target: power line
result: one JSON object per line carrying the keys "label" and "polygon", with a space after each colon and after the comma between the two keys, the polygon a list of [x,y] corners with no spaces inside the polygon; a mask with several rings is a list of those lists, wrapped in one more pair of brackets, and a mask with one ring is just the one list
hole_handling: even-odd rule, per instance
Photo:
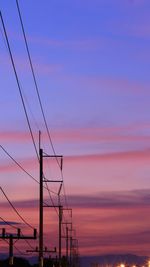
{"label": "power line", "polygon": [[[32,247],[30,243],[28,240],[24,239],[24,240],[28,245],[31,249],[33,249],[33,245]],[[22,232],[21,230],[22,235],[24,236]]]}
{"label": "power line", "polygon": [[6,224],[10,226],[15,229],[19,229],[18,228],[9,222],[5,220],[1,217],[0,218],[5,224]]}
{"label": "power line", "polygon": [[8,197],[2,188],[1,186],[0,189],[3,194],[12,208],[21,220],[29,227],[34,230],[34,227],[25,220],[20,214],[9,199]]}
{"label": "power line", "polygon": [[[29,49],[28,43],[26,35],[23,21],[20,9],[18,0],[16,0],[16,3],[19,16],[21,26],[24,38],[26,48],[30,65],[31,70],[35,86],[39,102],[42,114],[46,129],[49,139],[53,152],[55,156],[55,158],[59,167],[61,171],[61,176],[63,180],[63,174],[61,168],[61,166],[58,160],[55,150],[50,133],[46,119],[46,118],[42,103],[39,91],[39,89],[35,73],[32,61],[31,56]],[[67,199],[65,191],[65,188],[63,184],[63,186],[64,191],[66,206],[68,207]],[[48,189],[48,186],[47,187]]]}
{"label": "power line", "polygon": [[21,13],[19,6],[18,0],[16,0],[16,3],[19,16],[20,21],[23,34],[25,42],[25,44],[29,60],[31,70],[35,86],[39,102],[42,114],[46,129],[49,139],[53,152],[55,156],[55,158],[59,167],[60,167],[60,164],[57,158],[55,150],[50,133],[46,119],[45,113],[43,107],[40,95],[38,86],[36,78],[34,69],[30,53],[28,44],[27,40],[24,26],[22,18]]}
{"label": "power line", "polygon": [[26,256],[32,255],[32,253],[28,254],[30,253],[25,253],[23,252],[14,245],[14,247],[18,253],[19,255]]}
{"label": "power line", "polygon": [[8,154],[7,155],[18,167],[32,179],[36,182],[39,183],[34,177],[21,166],[21,164],[16,161],[8,152],[9,151],[5,151],[7,150],[1,145],[0,144],[1,149],[6,153],[4,154]]}
{"label": "power line", "polygon": [[[31,178],[36,182],[39,184],[39,182],[29,173],[12,157],[8,152],[8,150],[7,152],[1,144],[0,146],[5,153],[11,158],[18,167],[22,170]],[[52,205],[53,205],[55,210],[58,216],[58,212],[54,204],[52,197],[50,193],[51,192],[57,195],[58,195],[58,194],[50,190],[49,189],[47,183],[45,183],[46,185],[46,187],[43,187],[48,191],[50,199],[51,199]],[[0,188],[3,193],[5,196],[6,198],[6,195],[2,189],[3,188]],[[44,202],[44,204],[48,205],[47,204],[47,203]],[[8,202],[10,203],[10,201]],[[12,206],[11,204],[13,203],[10,204]]]}
{"label": "power line", "polygon": [[[22,16],[21,17],[21,12],[20,10],[18,1],[16,0],[16,3],[18,12],[21,25],[24,38],[27,52],[29,60],[31,70],[35,86],[39,102],[41,110],[45,125],[51,146],[57,162],[60,168],[60,166],[59,161],[58,161],[54,147],[50,134],[47,123],[43,107],[39,91],[37,81],[36,79],[34,70],[31,57],[28,44],[23,23]],[[45,182],[47,190],[48,190],[49,196],[53,205],[54,206],[54,204],[51,196],[50,191],[46,182]],[[58,215],[58,213],[55,207],[54,207],[55,209],[57,213]]]}
{"label": "power line", "polygon": [[[15,226],[11,223],[5,220],[0,216],[0,219],[6,224],[10,226],[15,229],[17,229],[19,228]],[[25,239],[24,241],[26,242],[31,249],[33,249],[33,248],[29,242],[29,241]],[[24,236],[22,232],[21,230],[22,235]],[[17,239],[15,243],[18,241]]]}
{"label": "power line", "polygon": [[[45,116],[44,111],[42,104],[36,79],[34,70],[28,45],[24,27],[19,6],[18,0],[16,0],[17,7],[21,24],[22,29],[25,42],[29,60],[32,73],[35,85],[38,98],[42,113],[46,128],[50,141],[55,157],[60,168],[60,164],[57,158],[53,143],[52,142],[52,141],[48,127]],[[38,158],[39,160],[39,158],[32,131],[27,113],[27,112],[24,101],[23,96],[20,85],[14,62],[10,47],[7,34],[2,16],[1,11],[0,13],[1,19],[3,27],[6,40],[10,56],[13,67],[15,74],[19,90],[21,98],[25,113],[28,124],[28,125],[32,139],[35,149]],[[66,205],[68,208],[68,205],[65,191],[64,184],[63,185],[64,192]],[[37,180],[29,174],[29,176],[37,182]],[[63,175],[61,171],[61,175],[63,179]],[[47,185],[47,190],[49,190],[48,187]],[[25,170],[24,171],[27,173]]]}
{"label": "power line", "polygon": [[13,57],[10,46],[9,42],[8,37],[5,26],[2,15],[1,11],[0,14],[0,16],[4,32],[4,33],[6,40],[9,53],[12,65],[15,75],[19,92],[21,99],[27,122],[30,133],[32,140],[35,150],[38,160],[39,160],[39,158],[35,142],[33,134],[30,123],[27,112],[23,97],[23,96],[20,84],[18,76],[15,65]]}
{"label": "power line", "polygon": [[50,199],[55,210],[55,211],[59,217],[59,214],[56,208],[53,200],[48,187],[47,182],[45,182],[47,190],[48,190],[49,196]]}
{"label": "power line", "polygon": [[[0,146],[0,147],[11,160],[25,173],[33,180],[37,183],[39,184],[39,181],[35,178],[28,172],[23,168],[21,164],[16,161],[5,148],[1,145]],[[53,191],[48,189],[46,187],[44,188],[50,191],[50,192],[56,195],[57,195],[57,193]]]}
{"label": "power line", "polygon": [[[39,184],[39,182],[29,173],[14,159],[2,145],[0,145],[1,149],[7,154],[18,167],[24,172],[32,179],[37,183]],[[56,210],[57,215],[58,213],[57,209],[56,209],[51,195],[50,192],[56,195],[58,195],[57,193],[49,189],[47,184],[45,181],[46,187],[44,185],[44,188],[48,191],[49,195],[50,198],[55,210]],[[46,205],[48,204],[46,203],[45,203]]]}
{"label": "power line", "polygon": [[[32,253],[29,254],[21,252],[20,248],[19,250],[15,245],[13,245],[16,250],[18,253],[18,254],[23,256],[32,255]],[[2,239],[8,244],[9,244],[9,241],[6,239]],[[18,241],[17,239],[16,241]],[[16,243],[15,241],[14,243]]]}
{"label": "power line", "polygon": [[[27,51],[29,59],[31,69],[38,97],[39,102],[45,125],[47,132],[51,145],[54,155],[59,166],[60,168],[60,164],[57,158],[53,143],[51,138],[50,134],[46,120],[45,113],[44,115],[44,110],[42,104],[36,79],[30,54],[27,41],[23,24],[19,7],[18,0],[16,0],[20,20],[22,28],[26,46]],[[16,70],[15,65],[11,51],[7,34],[2,16],[1,12],[0,14],[2,23],[8,48],[12,64],[16,78],[19,91],[21,99],[26,117],[28,125],[32,139],[36,154],[39,161],[39,156],[37,150],[34,138],[31,127],[27,112],[21,88]],[[64,189],[65,201],[68,208],[67,197],[66,199],[65,187]],[[46,187],[50,195],[50,191],[46,182]],[[30,175],[29,176],[33,179],[37,182],[38,182],[35,178]],[[63,177],[62,170],[61,171],[61,175],[63,179]],[[21,167],[22,171],[24,168]],[[50,196],[51,200],[52,202],[52,200],[51,196]],[[18,167],[20,164],[18,165],[17,163]],[[24,171],[27,173],[25,170]],[[22,219],[24,220],[23,217]],[[64,188],[64,185],[63,186]],[[19,214],[18,215],[19,217]]]}

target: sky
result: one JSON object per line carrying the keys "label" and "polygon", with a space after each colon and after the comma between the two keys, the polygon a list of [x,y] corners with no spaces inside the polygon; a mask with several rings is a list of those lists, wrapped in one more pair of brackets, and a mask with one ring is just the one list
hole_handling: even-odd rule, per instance
{"label": "sky", "polygon": [[[64,194],[66,194],[68,206],[73,208],[73,223],[79,243],[79,250],[81,256],[114,253],[131,253],[150,256],[150,217],[149,213],[150,205],[150,114],[149,110],[150,84],[149,70],[150,66],[150,0],[88,0],[26,1],[20,0],[19,4],[38,85],[42,103],[56,154],[63,155],[63,173],[65,188],[62,192],[61,199],[64,206],[66,205]],[[0,146],[0,185],[8,196],[14,205],[30,224],[38,228],[38,185],[15,164],[4,151],[2,147],[26,170],[38,180],[39,176],[39,166],[29,131],[7,47],[2,24],[0,23]],[[39,131],[41,131],[41,146],[46,154],[52,155],[53,151],[46,132],[31,72],[16,5],[16,1],[0,0],[0,8],[6,28],[24,100],[37,148]],[[45,210],[44,240],[47,246],[53,247],[58,245],[57,216],[55,210]],[[25,234],[32,231],[23,224],[11,208],[2,193],[0,194],[1,218],[20,226]],[[49,180],[62,179],[54,159],[44,159],[44,170]],[[50,182],[49,188],[57,193],[58,184]],[[29,247],[19,240],[17,246],[24,251]],[[7,247],[4,241],[0,241],[2,251],[6,251]],[[64,216],[68,222],[71,216],[64,211]],[[48,199],[48,195],[45,189],[43,198]],[[56,195],[52,195],[56,202]],[[34,247],[36,242],[31,241]],[[8,231],[14,231],[8,227]],[[65,244],[63,239],[63,250]]]}

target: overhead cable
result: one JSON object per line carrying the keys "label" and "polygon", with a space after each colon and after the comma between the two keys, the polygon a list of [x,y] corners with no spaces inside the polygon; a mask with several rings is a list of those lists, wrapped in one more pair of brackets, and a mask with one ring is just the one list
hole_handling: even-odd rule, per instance
{"label": "overhead cable", "polygon": [[21,99],[27,122],[30,133],[32,140],[35,150],[38,160],[39,160],[39,157],[35,142],[33,134],[30,123],[27,112],[23,97],[23,96],[20,84],[18,76],[15,65],[13,57],[10,46],[7,33],[6,30],[4,22],[1,11],[0,14],[0,16],[4,32],[4,33],[6,40],[9,53],[12,65],[15,75],[19,92]]}

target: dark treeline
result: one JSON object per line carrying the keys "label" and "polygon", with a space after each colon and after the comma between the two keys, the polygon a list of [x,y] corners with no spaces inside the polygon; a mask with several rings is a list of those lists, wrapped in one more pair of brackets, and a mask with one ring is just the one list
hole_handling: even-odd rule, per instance
{"label": "dark treeline", "polygon": [[[35,264],[31,265],[28,260],[27,260],[23,258],[16,258],[15,256],[13,265],[10,266],[17,267],[38,267],[39,265],[40,264]],[[47,258],[49,259],[44,259],[44,267],[51,267],[56,266],[54,267],[59,267],[59,263],[55,259],[51,259]],[[9,263],[9,259],[4,259],[6,260],[0,260],[0,267],[10,267]],[[61,266],[64,267],[68,266],[67,261],[66,263],[66,258],[64,257],[62,257]]]}

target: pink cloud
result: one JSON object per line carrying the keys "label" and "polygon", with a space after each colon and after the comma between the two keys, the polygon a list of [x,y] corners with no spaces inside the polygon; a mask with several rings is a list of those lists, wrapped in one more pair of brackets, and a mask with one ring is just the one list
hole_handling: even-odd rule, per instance
{"label": "pink cloud", "polygon": [[148,135],[141,135],[129,133],[130,134],[123,133],[123,129],[125,129],[123,126],[121,131],[118,129],[111,128],[107,127],[109,128],[92,128],[81,129],[83,128],[77,129],[68,129],[56,131],[53,131],[53,137],[54,141],[59,142],[80,142],[78,143],[85,142],[104,142],[102,141],[111,142],[138,142],[136,141],[142,142],[146,142],[150,141],[150,136]]}
{"label": "pink cloud", "polygon": [[4,131],[2,132],[1,130],[0,135],[0,139],[4,141],[10,142],[14,141],[12,142],[29,142],[30,139],[31,141],[31,137],[29,133],[30,132],[26,132],[12,131]]}
{"label": "pink cloud", "polygon": [[72,84],[72,81],[75,81],[75,84],[79,84],[82,85],[82,89],[86,88],[86,90],[89,89],[87,90],[91,89],[92,91],[97,89],[101,91],[105,90],[118,92],[130,92],[143,93],[143,90],[145,93],[149,93],[149,82],[140,82],[136,80],[132,80],[127,78],[128,77],[121,77],[101,76],[97,76],[91,75],[86,76],[82,75],[83,76],[67,75],[65,74],[61,76],[61,79]]}
{"label": "pink cloud", "polygon": [[[117,39],[118,36],[124,37],[128,37],[128,39],[123,41],[124,43],[125,41],[128,46],[130,43],[130,47],[132,47],[132,42],[130,42],[130,38],[141,39],[146,40],[150,38],[150,31],[149,22],[150,22],[149,18],[149,14],[146,1],[144,0],[129,0],[127,1],[125,0],[122,6],[123,8],[123,13],[126,13],[127,16],[132,15],[132,19],[125,20],[125,16],[119,17],[119,22],[117,17],[112,19],[108,20],[105,25],[106,30],[109,34],[110,32],[113,33],[112,36],[113,39]],[[118,41],[117,40],[116,44],[121,43],[123,42],[118,37]],[[146,51],[140,51],[143,52],[148,52],[147,48]],[[138,57],[137,50],[136,52],[136,53]]]}
{"label": "pink cloud", "polygon": [[[33,63],[36,73],[45,74],[49,74],[56,73],[62,70],[63,68],[63,66],[64,65],[55,63],[56,64],[51,64],[39,62],[39,60],[35,60]],[[31,73],[30,67],[29,64],[28,59],[21,56],[15,56],[14,61],[15,61],[17,70],[20,69],[18,70],[26,71],[26,73]],[[8,57],[5,57],[4,55],[2,56],[3,64],[4,66],[8,68],[9,67],[10,69],[10,60],[9,62]]]}
{"label": "pink cloud", "polygon": [[[12,172],[16,172],[21,171],[19,167],[13,162],[9,160],[9,162],[4,161],[4,162],[0,164],[0,170],[1,174],[3,172],[7,173]],[[17,161],[24,169],[29,170],[33,169],[38,168],[39,164],[38,166],[37,159],[35,158],[31,158],[29,159],[25,159]]]}
{"label": "pink cloud", "polygon": [[[55,129],[51,132],[52,138],[54,141],[54,143],[60,142],[61,143],[67,143],[74,142],[79,143],[84,142],[82,143],[91,142],[104,142],[102,141],[111,142],[145,142],[145,143],[150,141],[150,134],[149,136],[150,129],[150,125],[145,123],[146,124],[138,124],[126,125],[114,127],[99,127],[87,128],[89,127],[83,128],[77,128],[71,129],[73,128],[59,129]],[[11,142],[29,142],[31,141],[31,137],[29,133],[28,132],[10,131],[1,132],[3,131],[0,132],[0,138],[2,141]],[[42,132],[42,139],[48,142],[48,137],[46,132]],[[36,132],[34,133],[33,133],[36,139],[38,139],[38,133]],[[147,132],[147,134],[143,134],[143,133]]]}
{"label": "pink cloud", "polygon": [[[92,164],[93,161],[96,165],[99,162],[104,161],[106,162],[116,160],[114,161],[128,160],[130,161],[131,159],[134,160],[147,162],[149,160],[150,154],[150,150],[138,150],[136,151],[132,151],[116,152],[112,153],[94,154],[76,155],[70,156],[66,156],[64,157],[65,165],[72,162],[73,164],[73,162],[82,164],[84,162],[89,162]],[[28,159],[22,159],[18,161],[20,165],[21,165],[26,169],[33,169],[38,168],[37,158],[30,158]],[[15,163],[11,162],[7,163],[4,160],[4,162],[0,164],[0,172],[8,172],[17,171],[20,169],[19,168]]]}
{"label": "pink cloud", "polygon": [[[31,43],[42,46],[58,48],[62,48],[82,50],[86,50],[98,48],[100,43],[103,44],[105,40],[105,38],[97,39],[90,39],[86,38],[74,39],[70,39],[66,40],[62,39],[52,39],[42,36],[42,38],[38,36],[34,36],[28,35],[27,38],[29,43]],[[23,37],[13,32],[9,32],[9,35],[15,40],[23,42]]]}
{"label": "pink cloud", "polygon": [[[149,190],[139,190],[139,191],[109,192],[102,193],[99,195],[88,195],[86,197],[75,195],[69,204],[73,204],[73,218],[75,225],[80,225],[77,232],[77,236],[79,240],[80,248],[80,253],[84,256],[87,252],[91,255],[99,254],[99,249],[103,253],[117,253],[130,251],[130,253],[138,252],[140,255],[148,252],[148,247],[150,234],[149,227],[149,207],[150,205]],[[44,237],[44,241],[48,243],[53,240],[51,244],[57,244],[58,229],[58,217],[53,215],[56,212],[51,210],[51,215],[49,215],[49,210],[45,209]],[[37,226],[38,218],[38,211],[33,207],[38,204],[37,200],[28,200],[26,201],[14,202],[14,205],[21,211],[23,216],[30,222],[32,217],[32,223]],[[4,204],[4,208],[1,204],[1,214],[12,220],[17,219],[12,215],[8,214],[8,209]],[[29,232],[29,229],[24,228],[24,233]],[[96,200],[97,202],[100,205],[96,205]],[[93,199],[95,203],[93,207]],[[103,204],[107,202],[107,206]],[[80,207],[84,204],[84,208]],[[142,251],[139,250],[142,246]]]}
{"label": "pink cloud", "polygon": [[90,39],[66,40],[42,38],[43,39],[36,37],[31,37],[30,35],[29,40],[30,41],[34,43],[46,46],[49,46],[61,48],[65,48],[81,50],[87,50],[92,49],[92,50],[99,47],[99,43],[98,40],[94,39]]}
{"label": "pink cloud", "polygon": [[144,161],[149,159],[150,155],[150,150],[140,150],[138,151],[133,151],[121,152],[109,153],[99,154],[87,155],[83,155],[71,156],[65,157],[66,160],[70,162],[71,161],[81,161],[79,162],[86,161],[98,161],[105,160],[103,161],[110,160],[128,160],[133,159],[140,160],[144,160]]}

